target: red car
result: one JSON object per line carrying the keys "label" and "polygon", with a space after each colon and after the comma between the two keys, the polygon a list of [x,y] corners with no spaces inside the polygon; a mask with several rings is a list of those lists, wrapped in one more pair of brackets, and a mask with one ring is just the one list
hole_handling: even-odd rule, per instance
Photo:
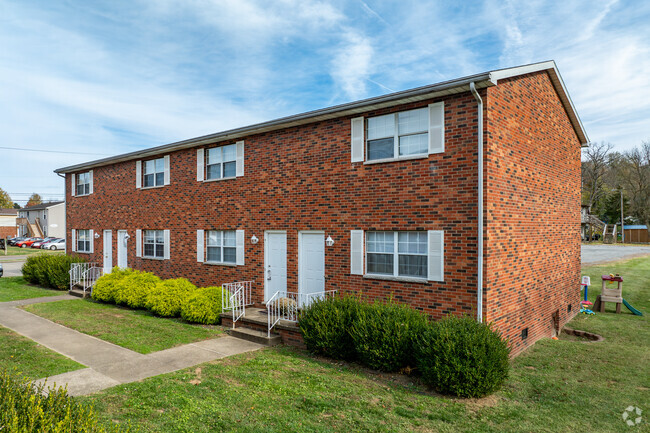
{"label": "red car", "polygon": [[55,237],[47,237],[47,238],[39,240],[36,241],[31,244],[31,248],[41,248],[42,244],[56,239]]}
{"label": "red car", "polygon": [[42,238],[36,237],[32,237],[17,243],[16,244],[17,247],[26,248],[30,246],[35,242],[40,241],[42,241]]}

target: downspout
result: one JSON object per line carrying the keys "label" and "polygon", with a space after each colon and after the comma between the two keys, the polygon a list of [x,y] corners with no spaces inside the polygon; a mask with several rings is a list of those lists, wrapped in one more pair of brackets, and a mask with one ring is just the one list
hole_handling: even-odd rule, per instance
{"label": "downspout", "polygon": [[482,323],[483,319],[482,309],[483,307],[483,236],[484,229],[483,216],[483,198],[484,192],[483,179],[484,175],[483,160],[483,152],[484,148],[483,139],[483,101],[476,89],[475,82],[470,82],[470,89],[472,93],[477,101],[478,117],[478,258],[477,281],[477,321]]}
{"label": "downspout", "polygon": [[58,176],[64,179],[64,209],[65,207],[64,214],[64,238],[66,242],[65,254],[68,254],[68,250],[67,233],[67,193],[66,174],[56,173],[57,175]]}

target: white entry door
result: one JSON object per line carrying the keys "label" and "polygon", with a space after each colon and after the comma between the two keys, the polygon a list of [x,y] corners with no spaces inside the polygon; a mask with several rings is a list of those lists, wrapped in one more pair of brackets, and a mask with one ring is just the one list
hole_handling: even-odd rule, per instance
{"label": "white entry door", "polygon": [[270,231],[265,233],[265,302],[277,292],[287,290],[287,236],[285,231]]}
{"label": "white entry door", "polygon": [[103,269],[104,273],[110,273],[112,269],[112,230],[103,230]]}
{"label": "white entry door", "polygon": [[123,269],[128,267],[127,242],[128,239],[126,230],[118,230],[117,235],[117,266]]}
{"label": "white entry door", "polygon": [[299,291],[303,300],[307,301],[312,297],[306,296],[325,291],[325,236],[324,232],[300,232],[299,237]]}

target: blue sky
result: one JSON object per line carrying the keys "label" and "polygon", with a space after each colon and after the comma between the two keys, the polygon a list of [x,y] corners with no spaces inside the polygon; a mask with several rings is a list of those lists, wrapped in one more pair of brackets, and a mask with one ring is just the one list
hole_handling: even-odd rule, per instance
{"label": "blue sky", "polygon": [[[415,1],[217,0],[135,0],[51,1],[5,0],[0,4],[0,148],[0,186],[22,205],[30,193],[38,192],[48,200],[63,197],[63,181],[52,172],[55,168],[329,106],[498,68],[555,59],[591,140],[612,142],[618,151],[628,149],[650,139],[650,1],[525,1],[491,0],[472,2]],[[24,149],[43,149],[51,152],[31,152]]]}

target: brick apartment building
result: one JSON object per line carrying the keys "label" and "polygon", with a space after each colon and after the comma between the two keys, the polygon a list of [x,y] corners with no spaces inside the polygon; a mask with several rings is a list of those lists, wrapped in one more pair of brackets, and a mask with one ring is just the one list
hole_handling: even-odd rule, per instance
{"label": "brick apartment building", "polygon": [[550,337],[579,310],[580,248],[580,153],[588,139],[554,62],[550,61],[480,74],[320,110],[55,170],[66,175],[67,247],[108,269],[116,265],[151,271],[162,277],[185,277],[202,286],[253,279],[254,300],[262,302],[281,289],[306,293],[328,290],[362,293],[371,299],[393,297],[438,318],[448,314],[470,314],[494,324],[509,338],[515,354],[542,337]]}

